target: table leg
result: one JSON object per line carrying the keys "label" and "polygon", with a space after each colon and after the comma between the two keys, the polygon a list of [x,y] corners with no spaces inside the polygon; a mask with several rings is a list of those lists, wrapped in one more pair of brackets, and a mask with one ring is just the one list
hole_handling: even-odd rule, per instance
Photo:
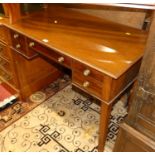
{"label": "table leg", "polygon": [[112,104],[109,105],[103,102],[101,104],[101,110],[100,119],[99,134],[99,138],[98,151],[100,152],[104,151],[104,148],[106,140],[108,128],[108,124],[109,124],[110,117],[112,106]]}

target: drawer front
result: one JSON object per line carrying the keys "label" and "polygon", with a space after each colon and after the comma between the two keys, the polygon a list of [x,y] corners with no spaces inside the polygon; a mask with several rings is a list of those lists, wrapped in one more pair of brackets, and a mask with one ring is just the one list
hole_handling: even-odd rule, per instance
{"label": "drawer front", "polygon": [[68,57],[55,51],[50,49],[46,47],[41,45],[41,44],[38,43],[33,41],[33,40],[28,39],[27,43],[29,48],[29,50],[31,50],[39,53],[45,56],[46,56],[51,59],[59,63],[60,64],[61,64],[69,68],[71,68],[71,58]]}
{"label": "drawer front", "polygon": [[0,67],[0,75],[5,81],[9,82],[9,83],[14,85],[15,84],[13,78],[13,76],[7,73],[2,69]]}
{"label": "drawer front", "polygon": [[22,55],[26,58],[29,59],[34,58],[37,54],[33,51],[27,49],[26,38],[26,37],[22,35],[17,32],[11,30],[11,37],[12,43],[12,47],[15,49]]}
{"label": "drawer front", "polygon": [[8,60],[9,60],[10,56],[9,55],[8,49],[7,49],[6,45],[5,45],[2,43],[0,43],[0,57],[2,57]]}
{"label": "drawer front", "polygon": [[79,77],[80,73],[76,71],[73,71],[73,75],[72,80],[73,84],[75,84],[79,86],[81,88],[85,90],[89,93],[94,96],[94,94],[97,98],[102,99],[102,87],[101,83],[96,81],[97,80],[93,80],[92,78],[87,77],[87,78],[84,76],[80,76]]}
{"label": "drawer front", "polygon": [[103,74],[96,70],[90,67],[79,62],[74,60],[73,63],[72,68],[73,66],[73,70],[76,70],[80,72],[81,74],[82,75],[87,77],[91,77],[100,82],[104,81],[103,80]]}
{"label": "drawer front", "polygon": [[1,25],[0,26],[0,40],[3,42],[7,43],[8,41],[7,42],[8,37],[7,39],[8,33],[7,32],[7,28]]}
{"label": "drawer front", "polygon": [[10,62],[1,57],[0,58],[0,67],[9,72],[11,72],[11,67]]}
{"label": "drawer front", "polygon": [[11,37],[12,43],[12,47],[16,49],[18,51],[25,54],[26,52],[25,40],[24,36],[20,34],[17,32],[10,30]]}

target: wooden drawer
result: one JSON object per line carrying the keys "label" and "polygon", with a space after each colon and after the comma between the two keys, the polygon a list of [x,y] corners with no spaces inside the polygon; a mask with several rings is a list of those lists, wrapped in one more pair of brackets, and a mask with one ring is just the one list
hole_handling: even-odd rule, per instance
{"label": "wooden drawer", "polygon": [[43,55],[48,57],[48,58],[53,60],[59,63],[60,64],[61,64],[69,68],[71,68],[71,58],[68,57],[53,50],[49,49],[49,48],[42,45],[30,39],[28,39],[27,42],[29,49],[29,50],[37,52]]}
{"label": "wooden drawer", "polygon": [[9,61],[1,57],[0,58],[0,68],[2,68],[8,72],[11,72],[11,66]]}
{"label": "wooden drawer", "polygon": [[0,25],[0,41],[7,43],[8,41],[8,37],[7,28],[2,25]]}
{"label": "wooden drawer", "polygon": [[89,93],[91,93],[89,94],[97,97],[97,98],[102,99],[102,84],[99,82],[89,77],[82,76],[78,76],[81,74],[77,71],[74,71],[73,74],[72,80],[73,84],[77,85],[81,88],[85,90]]}
{"label": "wooden drawer", "polygon": [[13,85],[15,85],[14,81],[13,76],[9,74],[2,69],[0,67],[0,76],[6,81]]}
{"label": "wooden drawer", "polygon": [[34,58],[32,57],[36,56],[36,53],[27,49],[26,44],[26,40],[25,36],[24,36],[21,34],[20,34],[17,32],[11,30],[10,32],[11,36],[12,43],[12,47],[18,52],[26,58],[29,59]]}
{"label": "wooden drawer", "polygon": [[79,71],[80,75],[91,77],[95,79],[100,82],[104,81],[103,80],[103,74],[96,70],[86,65],[74,60],[72,65],[73,69],[74,70],[75,70]]}
{"label": "wooden drawer", "polygon": [[4,46],[4,44],[0,42],[0,57],[2,57],[8,60],[9,60],[10,56],[9,55],[8,49],[7,48],[5,44]]}
{"label": "wooden drawer", "polygon": [[13,47],[17,50],[21,52],[21,53],[25,53],[26,49],[25,42],[25,37],[17,32],[11,30],[10,33],[11,34],[12,46]]}

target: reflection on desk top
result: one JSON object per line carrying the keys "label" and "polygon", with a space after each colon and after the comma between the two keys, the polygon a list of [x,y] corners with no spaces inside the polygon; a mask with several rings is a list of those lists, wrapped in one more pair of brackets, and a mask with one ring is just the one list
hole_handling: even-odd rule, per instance
{"label": "reflection on desk top", "polygon": [[37,41],[53,49],[84,63],[114,78],[118,78],[120,76],[132,65],[143,56],[143,53],[145,45],[146,36],[146,32],[118,24],[114,23],[95,17],[70,10],[61,10],[56,10],[39,13],[34,13],[34,14],[24,18],[13,25],[5,24],[9,27]]}

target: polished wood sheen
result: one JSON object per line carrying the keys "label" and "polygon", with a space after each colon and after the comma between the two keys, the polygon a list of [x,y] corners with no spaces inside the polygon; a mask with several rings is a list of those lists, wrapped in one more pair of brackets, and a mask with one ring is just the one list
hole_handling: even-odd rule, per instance
{"label": "polished wood sheen", "polygon": [[99,82],[103,82],[103,73],[100,72],[95,69],[92,68],[84,64],[77,61],[73,60],[72,66],[73,68],[73,72],[74,70],[77,71],[75,70],[79,71],[80,74],[84,76],[85,76],[84,73],[86,70],[89,70],[90,72],[87,76],[92,78]]}
{"label": "polished wood sheen", "polygon": [[[16,72],[17,78],[18,76],[19,88],[24,98],[47,84],[61,75],[61,71],[55,64],[66,67],[72,71],[72,84],[78,87],[82,90],[97,98],[101,101],[101,112],[99,134],[99,143],[98,150],[103,151],[106,139],[110,113],[112,106],[117,98],[134,82],[139,69],[143,52],[147,33],[143,31],[118,24],[105,20],[68,9],[64,9],[63,7],[54,7],[52,6],[43,12],[33,13],[33,14],[23,18],[12,25],[4,22],[2,23],[11,31],[11,44],[10,46]],[[36,54],[36,57],[29,58],[26,52],[32,52]],[[23,50],[19,50],[21,46]]]}
{"label": "polished wood sheen", "polygon": [[55,50],[60,52],[65,55],[71,57],[84,63],[91,67],[95,68],[100,71],[116,79],[122,74],[126,71],[138,60],[142,57],[144,48],[145,40],[146,33],[142,31],[118,24],[113,23],[105,20],[105,21],[101,20],[96,17],[94,17],[73,11],[60,9],[56,10],[53,9],[52,11],[48,11],[44,13],[37,13],[21,20],[15,24],[11,25],[12,26],[6,25],[10,28],[22,33],[27,36],[31,36],[35,40]]}

